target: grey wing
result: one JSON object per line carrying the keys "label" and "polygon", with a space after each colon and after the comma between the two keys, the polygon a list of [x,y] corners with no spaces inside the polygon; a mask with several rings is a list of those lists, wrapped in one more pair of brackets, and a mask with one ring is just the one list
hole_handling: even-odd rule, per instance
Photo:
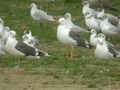
{"label": "grey wing", "polygon": [[111,26],[110,31],[112,31],[114,33],[118,33],[119,35],[120,31],[119,28],[115,26]]}
{"label": "grey wing", "polygon": [[34,16],[37,18],[41,18],[42,19],[46,18],[47,14],[47,13],[41,10],[36,10],[36,13],[35,11]]}
{"label": "grey wing", "polygon": [[114,57],[117,57],[118,54],[116,50],[110,45],[108,45],[108,49],[111,54],[113,54]]}
{"label": "grey wing", "polygon": [[27,56],[35,56],[36,54],[35,48],[31,47],[26,44],[22,42],[18,42],[15,47],[16,49],[23,53]]}
{"label": "grey wing", "polygon": [[91,32],[83,28],[76,25],[74,25],[71,29],[72,31],[79,32],[88,33]]}
{"label": "grey wing", "polygon": [[52,17],[54,16],[49,15],[45,12],[41,10],[37,10],[36,15],[36,17],[40,17],[41,19],[50,21],[54,21],[56,20]]}
{"label": "grey wing", "polygon": [[113,24],[117,24],[119,22],[119,18],[118,17],[111,14],[106,14],[109,19],[109,21]]}
{"label": "grey wing", "polygon": [[114,44],[111,43],[107,41],[107,43],[109,46],[114,47]]}
{"label": "grey wing", "polygon": [[79,33],[75,31],[71,30],[69,33],[69,35],[72,39],[76,41],[78,46],[86,47],[87,48],[91,48],[91,47],[87,40],[84,39],[80,37],[80,33]]}

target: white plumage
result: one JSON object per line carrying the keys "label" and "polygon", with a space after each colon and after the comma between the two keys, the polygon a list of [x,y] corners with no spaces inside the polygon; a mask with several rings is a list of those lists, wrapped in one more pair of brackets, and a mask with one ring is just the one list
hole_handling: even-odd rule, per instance
{"label": "white plumage", "polygon": [[97,15],[97,11],[93,10],[95,9],[90,8],[89,2],[85,1],[84,0],[82,9],[82,13],[85,17],[88,13],[92,13],[95,17]]}
{"label": "white plumage", "polygon": [[71,45],[77,45],[76,41],[72,39],[69,35],[70,29],[71,28],[67,27],[67,23],[64,18],[60,18],[59,21],[60,24],[57,29],[57,38],[61,43]]}
{"label": "white plumage", "polygon": [[16,36],[16,32],[15,31],[11,31],[10,30],[8,39],[5,46],[5,47],[9,54],[19,56],[17,55],[24,56],[24,54],[17,50],[15,47],[18,42],[15,37]]}
{"label": "white plumage", "polygon": [[85,23],[89,28],[90,29],[94,29],[98,32],[100,32],[101,28],[100,27],[101,20],[96,18],[91,14],[93,13],[89,13],[86,17],[85,15]]}
{"label": "white plumage", "polygon": [[92,29],[91,31],[90,40],[90,44],[95,47],[96,47],[97,43],[98,39],[97,41],[98,36],[97,38],[97,34],[96,30]]}
{"label": "white plumage", "polygon": [[27,31],[28,30],[24,31],[24,35],[22,36],[23,42],[32,47],[36,47],[34,46],[36,45],[40,46],[40,44],[38,40],[33,36],[31,30]]}
{"label": "white plumage", "polygon": [[68,23],[64,18],[60,18],[59,21],[60,24],[58,25],[57,32],[57,37],[60,42],[64,44],[70,45],[73,46],[71,45],[75,46],[73,45],[78,46],[76,45],[90,48],[89,43],[88,44],[87,40],[85,40],[81,37],[80,36],[80,35],[82,32],[78,30],[76,30],[68,26],[70,25],[66,24]]}
{"label": "white plumage", "polygon": [[94,53],[96,58],[103,59],[110,59],[108,60],[115,58],[119,58],[120,56],[120,52],[119,52],[112,47],[111,45],[106,42],[105,37],[104,35],[100,35],[102,36],[98,37],[98,40],[96,48]]}
{"label": "white plumage", "polygon": [[5,45],[4,41],[0,39],[0,55],[6,55],[7,53],[7,51],[5,49]]}
{"label": "white plumage", "polygon": [[108,20],[108,18],[107,18],[103,20],[100,25],[102,33],[104,33],[106,35],[113,36],[114,35],[115,36],[119,36],[120,32],[120,29],[116,26],[111,24]]}

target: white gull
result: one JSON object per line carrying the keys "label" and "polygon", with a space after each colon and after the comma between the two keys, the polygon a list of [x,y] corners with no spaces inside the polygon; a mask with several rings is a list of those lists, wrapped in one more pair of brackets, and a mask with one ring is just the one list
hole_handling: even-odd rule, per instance
{"label": "white gull", "polygon": [[95,50],[94,53],[96,58],[103,59],[110,59],[108,60],[115,58],[120,58],[120,52],[119,52],[110,45],[106,43],[105,36],[103,35],[101,36],[99,36],[98,39],[97,45]]}

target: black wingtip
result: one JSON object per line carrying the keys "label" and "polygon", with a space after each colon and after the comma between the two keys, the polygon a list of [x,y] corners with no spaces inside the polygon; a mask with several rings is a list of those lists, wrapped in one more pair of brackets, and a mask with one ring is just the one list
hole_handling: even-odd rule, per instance
{"label": "black wingtip", "polygon": [[85,46],[90,49],[94,47],[93,46],[89,44]]}
{"label": "black wingtip", "polygon": [[113,11],[117,11],[119,10],[113,7],[108,8],[108,9]]}
{"label": "black wingtip", "polygon": [[53,55],[45,52],[39,51],[38,57],[39,56],[51,56]]}

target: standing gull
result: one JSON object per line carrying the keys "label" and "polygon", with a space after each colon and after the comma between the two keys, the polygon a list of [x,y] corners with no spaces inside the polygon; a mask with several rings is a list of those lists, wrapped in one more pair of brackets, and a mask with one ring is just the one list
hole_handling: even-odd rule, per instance
{"label": "standing gull", "polygon": [[40,9],[38,9],[36,4],[34,3],[33,3],[29,6],[31,7],[31,11],[30,12],[33,19],[40,22],[41,27],[42,25],[42,23],[50,21],[55,21],[55,18],[54,20],[53,16],[48,15],[47,13]]}
{"label": "standing gull", "polygon": [[57,38],[60,42],[64,44],[72,47],[71,51],[71,55],[70,55],[72,59],[74,48],[73,50],[73,46],[80,46],[88,48],[92,48],[91,47],[88,42],[88,41],[80,37],[80,33],[82,33],[78,31],[71,28],[69,28],[69,27],[66,20],[64,18],[60,18],[58,21],[59,24],[57,30]]}
{"label": "standing gull", "polygon": [[17,56],[25,56],[37,59],[41,58],[39,57],[42,56],[49,56],[49,54],[45,52],[43,52],[40,50],[34,47],[32,47],[28,45],[23,42],[20,42],[16,40],[15,35],[16,37],[16,32],[14,31],[10,31],[9,34],[9,36],[5,46],[6,49],[9,54]]}
{"label": "standing gull", "polygon": [[107,44],[105,39],[105,35],[101,34],[102,35],[98,37],[98,40],[96,48],[94,53],[96,58],[103,59],[107,59],[120,58],[120,52],[119,52],[115,49],[109,44]]}

